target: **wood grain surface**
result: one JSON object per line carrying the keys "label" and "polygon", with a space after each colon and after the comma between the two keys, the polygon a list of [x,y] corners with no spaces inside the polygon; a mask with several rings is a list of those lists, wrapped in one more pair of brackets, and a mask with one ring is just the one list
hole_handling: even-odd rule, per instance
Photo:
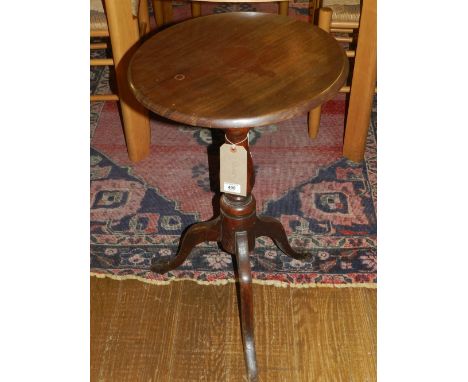
{"label": "wood grain surface", "polygon": [[334,96],[344,83],[348,72],[348,60],[342,48],[330,35],[316,27],[284,16],[251,12],[240,12],[211,15],[197,18],[175,25],[152,37],[141,46],[132,58],[129,70],[129,81],[136,98],[147,108],[160,115],[179,122],[196,126],[227,128],[253,127],[281,121],[306,112]]}
{"label": "wood grain surface", "polygon": [[127,80],[129,58],[138,45],[140,37],[138,19],[132,16],[131,1],[121,1],[105,0],[105,6],[112,49],[112,54],[115,67],[115,71],[122,121],[129,158],[132,162],[136,162],[146,157],[149,152],[151,138],[149,117],[146,109],[137,101],[133,95]]}
{"label": "wood grain surface", "polygon": [[[120,281],[91,277],[91,382],[129,382],[242,381],[246,378],[236,288],[234,284],[222,286],[202,286],[189,281],[175,282],[166,286],[156,286],[133,280]],[[363,288],[281,288],[254,284],[255,339],[260,382],[376,382],[376,290]]]}
{"label": "wood grain surface", "polygon": [[371,114],[372,105],[376,83],[377,73],[377,0],[363,0],[360,22],[353,76],[349,101],[349,109],[346,124],[343,151],[344,156],[356,162],[362,161],[364,157],[365,145]]}

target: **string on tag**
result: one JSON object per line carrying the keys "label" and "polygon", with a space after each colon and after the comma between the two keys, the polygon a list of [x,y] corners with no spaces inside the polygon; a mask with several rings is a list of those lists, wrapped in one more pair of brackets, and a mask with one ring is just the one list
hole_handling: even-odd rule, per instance
{"label": "string on tag", "polygon": [[231,151],[235,152],[236,150],[236,146],[242,143],[247,140],[249,136],[249,132],[248,132],[245,138],[242,140],[236,143],[231,142],[227,137],[226,133],[225,135],[225,139],[230,145],[231,143]]}

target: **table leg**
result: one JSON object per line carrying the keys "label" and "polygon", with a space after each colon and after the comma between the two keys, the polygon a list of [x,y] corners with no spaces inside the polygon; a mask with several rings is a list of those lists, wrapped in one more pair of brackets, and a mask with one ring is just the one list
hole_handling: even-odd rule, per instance
{"label": "table leg", "polygon": [[240,289],[240,306],[241,326],[245,359],[248,377],[248,381],[253,382],[257,382],[258,372],[257,368],[254,335],[253,304],[253,296],[251,270],[249,256],[251,249],[249,249],[248,236],[247,231],[235,232],[236,248],[235,254],[238,266]]}
{"label": "table leg", "polygon": [[192,225],[185,233],[180,240],[179,249],[175,257],[168,261],[158,261],[153,263],[151,267],[152,272],[163,274],[181,265],[186,259],[192,250],[196,245],[206,241],[221,241],[220,234],[221,234],[220,225],[220,219],[219,217],[213,220]]}
{"label": "table leg", "polygon": [[299,253],[293,250],[288,241],[286,233],[280,221],[274,218],[266,216],[258,216],[255,225],[255,237],[266,236],[271,238],[282,252],[291,257],[298,260],[302,260],[310,256],[309,254],[305,253]]}

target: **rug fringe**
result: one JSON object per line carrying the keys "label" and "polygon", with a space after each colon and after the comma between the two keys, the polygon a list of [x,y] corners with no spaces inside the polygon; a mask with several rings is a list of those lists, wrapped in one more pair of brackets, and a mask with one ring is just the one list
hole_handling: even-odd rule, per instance
{"label": "rug fringe", "polygon": [[[119,275],[105,274],[93,272],[90,272],[90,275],[99,278],[108,278],[121,281],[130,280],[135,280],[149,284],[158,285],[169,285],[171,282],[188,281],[194,282],[200,285],[211,285],[218,286],[236,282],[236,279],[230,279],[209,281],[197,280],[182,278],[172,278],[169,280],[153,280],[134,275],[125,275],[121,276]],[[252,279],[253,284],[266,285],[271,285],[276,287],[285,288],[289,287],[294,288],[323,288],[321,287],[330,288],[362,288],[377,289],[377,283],[356,283],[342,284],[320,283],[294,284],[273,280],[264,280]]]}

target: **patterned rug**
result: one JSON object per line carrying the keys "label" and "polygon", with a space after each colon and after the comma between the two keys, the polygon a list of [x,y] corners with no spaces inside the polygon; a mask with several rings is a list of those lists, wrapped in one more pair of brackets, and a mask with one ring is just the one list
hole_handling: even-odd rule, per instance
{"label": "patterned rug", "polygon": [[[116,102],[100,102],[91,105],[91,273],[97,277],[134,278],[147,282],[161,284],[176,280],[190,279],[200,283],[221,284],[235,281],[235,258],[220,249],[216,242],[198,244],[184,264],[177,269],[164,275],[153,274],[149,269],[153,258],[169,258],[176,253],[180,236],[189,225],[212,218],[219,212],[218,150],[223,138],[221,131],[190,127],[168,121],[152,114],[151,123],[152,143],[149,157],[134,165],[128,159]],[[376,287],[376,121],[375,104],[367,142],[365,162],[357,164],[342,158],[342,148],[345,96],[340,95],[323,106],[322,122],[318,138],[312,141],[307,136],[307,115],[276,124],[254,129],[249,137],[256,174],[256,182],[253,191],[257,201],[257,213],[277,217],[283,223],[293,248],[313,254],[307,261],[300,261],[287,257],[266,237],[258,238],[251,262],[254,282],[292,287],[337,286]],[[95,74],[92,92],[108,87],[108,70]]]}

